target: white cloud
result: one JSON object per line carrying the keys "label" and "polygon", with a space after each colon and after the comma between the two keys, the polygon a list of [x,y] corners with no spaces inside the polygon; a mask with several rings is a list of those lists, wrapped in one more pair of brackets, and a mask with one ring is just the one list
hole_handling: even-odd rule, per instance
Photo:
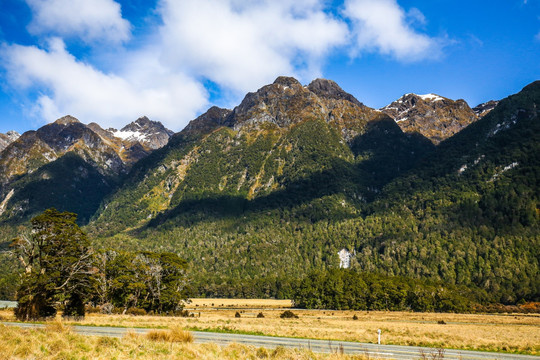
{"label": "white cloud", "polygon": [[87,43],[96,42],[110,42],[117,43],[129,40],[131,24],[122,17],[120,4],[112,0],[26,0],[33,13],[33,19],[27,29],[33,34],[46,34],[50,33],[66,37],[70,37],[77,36]]}
{"label": "white cloud", "polygon": [[293,75],[310,80],[321,74],[321,64],[332,49],[346,43],[348,31],[346,24],[332,17],[323,11],[323,0],[303,0],[299,1],[273,0],[250,1],[244,0],[161,0],[160,9],[164,24],[161,29],[161,35],[163,39],[163,61],[173,68],[184,68],[198,75],[209,79],[223,86],[240,92],[251,91],[262,85],[272,81],[279,75]]}
{"label": "white cloud", "polygon": [[141,67],[134,73],[129,70],[122,76],[104,73],[87,64],[82,63],[66,51],[63,41],[57,38],[49,41],[48,49],[44,50],[33,46],[23,46],[17,45],[5,46],[2,50],[2,59],[7,70],[10,83],[19,88],[32,90],[35,86],[46,91],[39,96],[36,106],[37,114],[47,123],[69,113],[86,123],[95,121],[103,125],[119,128],[143,115],[147,115],[153,119],[161,121],[173,130],[180,130],[207,105],[207,93],[201,85],[182,73],[172,73],[158,63],[152,54],[140,53],[136,55]]}
{"label": "white cloud", "polygon": [[[112,0],[26,0],[33,12],[33,20],[27,28],[43,42],[52,33],[65,39],[77,37],[93,45],[91,59],[96,59],[114,72],[106,73],[97,65],[83,62],[67,51],[61,38],[52,38],[46,47],[6,45],[0,48],[0,66],[5,67],[8,84],[24,90],[36,98],[35,115],[46,123],[69,113],[84,122],[96,121],[103,126],[120,127],[142,115],[161,121],[173,130],[180,130],[208,105],[208,94],[202,84],[206,79],[220,85],[221,97],[237,98],[270,82],[280,75],[291,75],[306,83],[320,76],[326,59],[335,51],[346,51],[352,48],[357,52],[372,51],[404,61],[418,60],[431,57],[439,51],[438,40],[417,32],[412,26],[426,24],[425,16],[414,7],[406,13],[394,0],[346,0],[341,18],[335,18],[327,9],[328,0],[159,0],[157,15],[162,17],[162,24],[147,30],[144,36],[131,42],[129,51],[121,45],[131,37],[130,24],[122,18],[120,5]],[[104,42],[119,44],[114,48],[101,46]]]}
{"label": "white cloud", "polygon": [[420,11],[416,9],[409,12],[409,18],[395,0],[345,0],[344,15],[353,21],[353,33],[356,40],[356,52],[377,51],[384,55],[389,55],[401,61],[415,61],[428,58],[433,58],[440,55],[440,45],[438,40],[417,32],[409,24],[412,15],[413,22],[425,23],[425,18]]}

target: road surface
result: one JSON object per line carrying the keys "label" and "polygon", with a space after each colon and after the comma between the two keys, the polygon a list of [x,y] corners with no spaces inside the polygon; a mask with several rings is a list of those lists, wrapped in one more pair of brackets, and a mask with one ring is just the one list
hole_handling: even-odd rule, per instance
{"label": "road surface", "polygon": [[[281,346],[285,347],[310,349],[314,352],[331,353],[359,354],[371,358],[407,360],[430,359],[436,359],[437,349],[411,346],[382,345],[342,341],[316,340],[290,338],[220,333],[192,331],[195,343],[213,343],[221,345],[236,343],[257,347],[274,348]],[[540,360],[540,356],[521,355],[474,351],[444,349],[444,359],[459,360],[486,360],[490,359],[505,360]],[[122,337],[129,331],[140,334],[144,334],[153,329],[133,329],[114,327],[73,326],[74,331],[83,335],[117,337]],[[24,328],[41,328],[46,325],[37,324],[2,322],[7,326],[16,326]]]}

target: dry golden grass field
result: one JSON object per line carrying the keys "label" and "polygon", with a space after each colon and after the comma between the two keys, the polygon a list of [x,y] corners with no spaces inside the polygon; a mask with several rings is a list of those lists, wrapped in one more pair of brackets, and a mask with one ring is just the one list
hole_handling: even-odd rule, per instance
{"label": "dry golden grass field", "polygon": [[[90,314],[82,321],[65,323],[82,325],[163,328],[169,329],[179,327],[189,330],[220,331],[320,339],[327,339],[373,343],[377,341],[377,329],[382,329],[382,344],[412,345],[461,349],[512,352],[540,355],[540,314],[500,314],[494,315],[391,312],[293,310],[299,319],[282,319],[278,316],[290,306],[290,302],[267,300],[207,299],[195,299],[187,306],[194,317],[139,316]],[[14,320],[12,310],[0,311],[0,319],[9,321]],[[258,313],[263,313],[264,318],[257,318]],[[236,311],[241,315],[235,318]],[[357,320],[352,319],[356,314]]]}
{"label": "dry golden grass field", "polygon": [[221,346],[213,344],[193,344],[184,331],[177,328],[169,330],[157,330],[144,335],[129,333],[122,338],[115,338],[78,335],[60,322],[50,324],[46,329],[23,329],[5,326],[0,324],[0,360],[31,359],[53,360],[60,359],[86,359],[90,360],[131,359],[195,359],[199,360],[260,359],[307,359],[350,360],[363,358],[359,356],[349,356],[337,354],[316,354],[307,350],[287,349],[281,347],[271,350],[236,344]]}

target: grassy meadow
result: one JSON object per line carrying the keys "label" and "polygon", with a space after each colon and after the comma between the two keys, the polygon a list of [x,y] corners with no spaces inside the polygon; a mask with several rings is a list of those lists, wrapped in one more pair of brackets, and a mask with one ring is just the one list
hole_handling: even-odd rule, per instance
{"label": "grassy meadow", "polygon": [[[186,306],[194,317],[144,316],[89,314],[81,321],[63,323],[97,326],[117,326],[131,328],[145,327],[160,329],[170,329],[181,328],[187,330],[216,331],[320,339],[326,339],[375,343],[377,339],[377,329],[382,329],[382,344],[410,345],[531,354],[540,356],[540,314],[461,314],[439,313],[342,311],[300,310],[292,309],[299,319],[281,319],[280,314],[291,306],[290,301],[276,300],[200,299],[195,299]],[[0,314],[2,321],[14,321],[12,310],[2,310]],[[258,317],[261,312],[264,317]]]}
{"label": "grassy meadow", "polygon": [[316,360],[320,359],[337,360],[361,359],[362,357],[337,354],[315,354],[308,350],[277,348],[272,350],[237,344],[231,344],[227,346],[221,346],[213,344],[193,344],[191,336],[186,336],[186,332],[177,328],[170,330],[157,330],[144,335],[129,333],[121,338],[115,338],[77,335],[66,325],[56,322],[43,329],[22,329],[0,325],[0,360],[29,359],[40,359],[44,360],[61,359],[90,359],[94,360],[127,359],[195,359],[199,360],[260,359],[311,359]]}

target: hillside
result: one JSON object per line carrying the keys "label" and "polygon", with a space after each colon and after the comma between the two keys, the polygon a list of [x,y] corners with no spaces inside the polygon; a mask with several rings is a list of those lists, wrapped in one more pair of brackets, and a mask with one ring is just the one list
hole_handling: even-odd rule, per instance
{"label": "hillside", "polygon": [[[469,107],[475,121],[439,142],[425,137],[416,131],[404,132],[396,121],[383,112],[367,107],[330,80],[318,79],[305,87],[293,78],[279,77],[275,82],[247,95],[239,105],[231,110],[213,107],[171,138],[167,144],[134,164],[117,189],[102,188],[100,205],[95,201],[90,223],[85,227],[98,248],[168,250],[179,254],[191,264],[192,285],[199,296],[290,297],[292,284],[312,271],[340,267],[340,249],[353,270],[419,279],[468,288],[481,301],[510,303],[540,300],[540,204],[540,124],[536,107],[540,102],[540,82],[533,83],[518,93],[500,101],[489,113],[478,120]],[[32,180],[54,176],[56,169],[79,169],[69,164],[39,170],[20,185],[23,194],[39,188]],[[86,171],[69,175],[80,179],[81,192],[87,184],[103,181],[101,172]],[[76,192],[65,192],[66,205],[76,198]],[[449,100],[447,108],[439,111],[451,113],[457,104]],[[75,164],[81,159],[74,157],[65,159]],[[433,128],[436,132],[440,122],[432,121]]]}
{"label": "hillside", "polygon": [[95,123],[85,125],[72,116],[65,116],[34,131],[29,131],[18,137],[12,134],[10,143],[0,154],[0,226],[4,223],[20,223],[27,220],[32,216],[50,207],[61,209],[68,209],[79,214],[79,221],[87,223],[105,196],[118,186],[133,164],[166,144],[172,132],[164,128],[162,124],[143,117],[128,125],[119,132],[113,129],[105,130]]}
{"label": "hillside", "polygon": [[214,108],[191,124],[163,149],[137,164],[124,187],[105,202],[98,216],[88,229],[100,244],[124,248],[172,249],[189,260],[199,293],[207,295],[251,296],[287,294],[288,281],[314,269],[339,266],[338,251],[345,247],[351,254],[351,266],[359,270],[435,280],[487,290],[494,300],[508,303],[539,298],[538,168],[538,119],[535,106],[540,100],[537,82],[504,100],[489,114],[442,143],[436,149],[421,135],[403,133],[393,120],[335,89],[333,84],[302,87],[292,78],[279,78],[276,82],[248,95],[240,105],[232,111]]}

